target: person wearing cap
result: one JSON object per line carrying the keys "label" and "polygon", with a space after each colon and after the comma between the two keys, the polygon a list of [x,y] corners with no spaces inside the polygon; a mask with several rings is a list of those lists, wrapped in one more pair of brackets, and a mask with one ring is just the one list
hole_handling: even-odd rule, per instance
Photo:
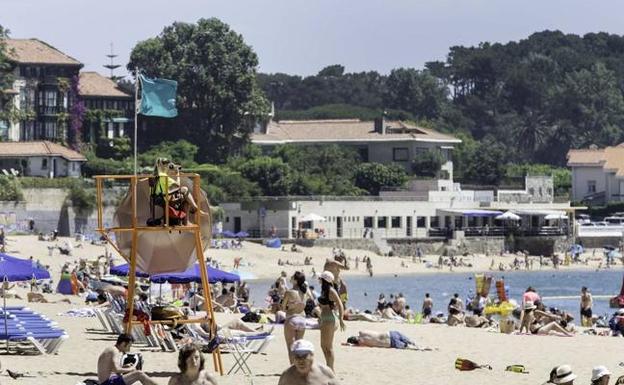
{"label": "person wearing cap", "polygon": [[605,366],[597,366],[592,369],[591,385],[608,385],[611,373]]}
{"label": "person wearing cap", "polygon": [[311,342],[301,339],[296,341],[292,344],[291,351],[295,362],[281,374],[278,385],[339,385],[339,381],[335,377],[333,370],[327,366],[320,364],[314,363],[314,346]]}
{"label": "person wearing cap", "polygon": [[552,383],[559,385],[573,385],[574,380],[577,376],[574,374],[570,365],[561,365],[557,367],[555,375]]}
{"label": "person wearing cap", "polygon": [[[328,366],[333,370],[334,366],[333,340],[336,329],[336,319],[338,319],[341,330],[345,330],[344,317],[344,308],[341,300],[334,286],[334,276],[330,271],[325,271],[320,275],[321,289],[321,294],[317,300],[321,311],[319,321],[321,340],[321,346]],[[336,317],[335,310],[338,310],[338,317]]]}

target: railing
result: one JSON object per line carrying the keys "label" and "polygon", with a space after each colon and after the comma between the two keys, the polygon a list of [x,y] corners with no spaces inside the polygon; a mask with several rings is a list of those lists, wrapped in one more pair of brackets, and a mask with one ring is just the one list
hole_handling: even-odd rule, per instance
{"label": "railing", "polygon": [[452,237],[454,230],[463,231],[466,237],[473,237],[502,236],[506,236],[511,234],[519,236],[554,236],[569,235],[570,231],[565,227],[556,227],[544,226],[526,229],[510,227],[466,227],[453,229],[447,228],[429,228],[429,237]]}
{"label": "railing", "polygon": [[38,113],[44,115],[54,115],[62,112],[66,112],[66,110],[64,107],[52,106],[38,106],[37,109]]}

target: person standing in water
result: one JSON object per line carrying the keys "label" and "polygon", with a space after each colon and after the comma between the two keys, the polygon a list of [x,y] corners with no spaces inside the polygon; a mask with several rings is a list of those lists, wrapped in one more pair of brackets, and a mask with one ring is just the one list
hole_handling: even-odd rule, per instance
{"label": "person standing in water", "polygon": [[[321,310],[319,325],[320,323],[321,346],[328,366],[334,371],[334,359],[333,346],[334,334],[336,330],[336,319],[338,319],[341,330],[345,330],[344,317],[344,308],[341,300],[334,286],[334,276],[330,271],[325,271],[320,275],[321,289],[321,294],[318,299],[319,306]],[[335,310],[338,310],[338,317],[336,317]]]}
{"label": "person standing in water", "polygon": [[588,291],[587,287],[583,286],[581,290],[580,306],[581,324],[583,326],[591,326],[592,322],[592,311],[593,301],[591,293]]}

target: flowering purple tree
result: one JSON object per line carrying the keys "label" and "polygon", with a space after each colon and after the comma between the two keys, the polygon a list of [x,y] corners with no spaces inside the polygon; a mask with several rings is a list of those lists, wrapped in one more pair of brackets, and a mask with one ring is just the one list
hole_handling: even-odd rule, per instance
{"label": "flowering purple tree", "polygon": [[69,92],[69,99],[72,103],[70,109],[70,129],[68,137],[69,143],[73,150],[78,150],[81,142],[81,134],[84,117],[86,110],[85,103],[79,98],[79,78],[77,75],[72,77],[71,82],[71,86]]}

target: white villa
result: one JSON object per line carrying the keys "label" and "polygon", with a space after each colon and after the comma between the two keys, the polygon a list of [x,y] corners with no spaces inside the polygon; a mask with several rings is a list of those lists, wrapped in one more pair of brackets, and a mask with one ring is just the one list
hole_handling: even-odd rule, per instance
{"label": "white villa", "polygon": [[592,204],[603,204],[607,202],[620,201],[624,201],[624,144],[613,147],[570,150],[567,156],[568,161],[567,165],[572,169],[572,200],[586,202]]}

